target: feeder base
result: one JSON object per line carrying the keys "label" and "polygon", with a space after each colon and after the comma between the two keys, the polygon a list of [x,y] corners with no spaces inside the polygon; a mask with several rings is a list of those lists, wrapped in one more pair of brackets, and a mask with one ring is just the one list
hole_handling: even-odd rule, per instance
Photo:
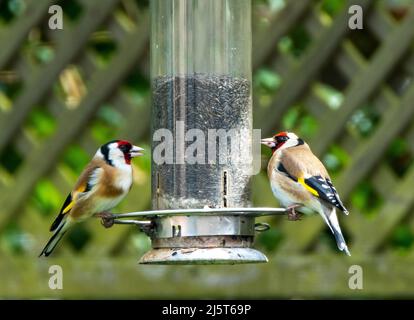
{"label": "feeder base", "polygon": [[198,265],[225,264],[262,263],[266,263],[268,260],[264,254],[257,250],[250,248],[180,248],[172,249],[162,248],[160,249],[153,249],[145,254],[139,261],[140,264],[160,264],[164,265],[179,264],[194,264]]}

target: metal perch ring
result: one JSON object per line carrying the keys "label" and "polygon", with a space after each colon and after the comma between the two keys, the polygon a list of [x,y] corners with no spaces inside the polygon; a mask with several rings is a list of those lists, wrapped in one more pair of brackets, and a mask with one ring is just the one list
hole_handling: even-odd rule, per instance
{"label": "metal perch ring", "polygon": [[[154,210],[142,211],[126,213],[114,214],[102,217],[102,224],[107,228],[111,227],[114,224],[133,224],[141,227],[150,225],[152,221],[144,221],[128,219],[123,220],[121,219],[128,218],[149,219],[158,217],[181,216],[245,216],[254,217],[278,215],[284,215],[288,210],[284,208],[275,208],[259,207],[257,208],[214,208],[192,209],[176,209]],[[264,231],[268,230],[270,227],[264,227],[264,224],[260,224],[257,229]]]}

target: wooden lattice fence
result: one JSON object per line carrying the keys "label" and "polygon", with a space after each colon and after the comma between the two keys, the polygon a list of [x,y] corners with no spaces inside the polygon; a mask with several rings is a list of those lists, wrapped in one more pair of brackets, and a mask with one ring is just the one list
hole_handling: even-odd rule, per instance
{"label": "wooden lattice fence", "polygon": [[[0,297],[247,297],[400,296],[413,295],[414,274],[412,270],[414,233],[414,165],[414,3],[405,4],[398,8],[391,8],[387,1],[282,0],[283,8],[273,8],[265,1],[253,1],[254,40],[253,51],[254,81],[254,124],[266,136],[283,129],[298,131],[326,163],[351,214],[340,219],[353,256],[348,258],[338,252],[319,216],[307,217],[299,222],[290,222],[283,218],[267,218],[273,229],[258,237],[257,246],[266,252],[270,260],[267,265],[214,267],[159,267],[137,266],[137,258],[150,247],[147,238],[128,227],[115,227],[105,231],[95,219],[75,229],[51,259],[38,259],[37,256],[48,237],[49,225],[83,166],[101,143],[116,137],[126,138],[148,147],[150,139],[150,101],[148,59],[148,7],[146,1],[124,0],[20,1],[2,0],[0,4],[0,272]],[[149,155],[135,163],[136,181],[131,193],[119,209],[125,211],[147,209],[150,204]],[[253,199],[256,206],[278,206],[271,193],[264,170],[253,179]],[[48,289],[48,266],[60,263],[65,273],[64,290],[56,292]],[[364,8],[364,30],[351,31],[348,27],[348,7],[356,2]],[[63,30],[50,30],[47,26],[49,5],[62,4],[65,17]],[[355,291],[348,288],[349,268],[354,263],[364,268],[364,290]],[[264,152],[262,168],[270,155]]]}

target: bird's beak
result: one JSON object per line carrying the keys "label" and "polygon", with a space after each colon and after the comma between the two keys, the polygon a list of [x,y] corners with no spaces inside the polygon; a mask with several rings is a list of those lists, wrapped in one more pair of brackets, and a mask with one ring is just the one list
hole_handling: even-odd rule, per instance
{"label": "bird's beak", "polygon": [[132,158],[135,157],[141,156],[143,155],[142,151],[144,151],[144,149],[137,146],[133,146],[131,150],[130,149],[130,154]]}
{"label": "bird's beak", "polygon": [[277,147],[276,146],[276,144],[273,138],[264,138],[266,139],[261,139],[261,144],[265,145],[271,148]]}

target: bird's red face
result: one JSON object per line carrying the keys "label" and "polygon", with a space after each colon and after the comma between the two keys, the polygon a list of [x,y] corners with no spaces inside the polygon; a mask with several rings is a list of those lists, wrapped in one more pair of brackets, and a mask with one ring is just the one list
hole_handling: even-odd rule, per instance
{"label": "bird's red face", "polygon": [[273,152],[280,148],[281,147],[290,139],[287,132],[284,131],[277,134],[270,138],[263,139],[262,138],[261,143],[271,148]]}
{"label": "bird's red face", "polygon": [[119,140],[117,142],[119,150],[123,153],[126,164],[130,164],[133,157],[137,157],[143,155],[141,152],[143,149],[139,147],[133,145],[129,142],[125,140]]}

